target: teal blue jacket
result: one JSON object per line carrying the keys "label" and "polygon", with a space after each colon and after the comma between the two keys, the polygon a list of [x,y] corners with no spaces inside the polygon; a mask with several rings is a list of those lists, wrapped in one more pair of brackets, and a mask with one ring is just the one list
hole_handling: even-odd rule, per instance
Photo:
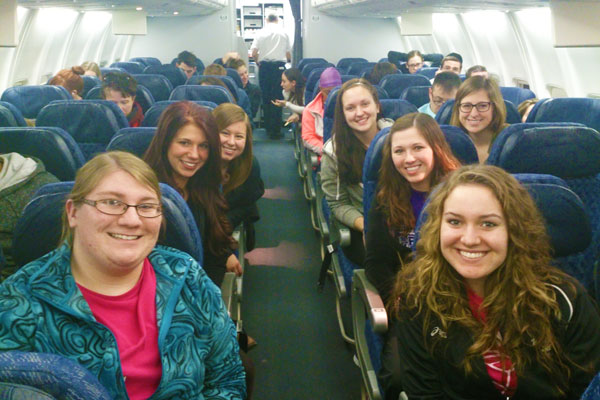
{"label": "teal blue jacket", "polygon": [[[156,272],[156,306],[158,329],[158,344],[162,365],[162,376],[159,387],[151,399],[245,399],[245,376],[240,360],[235,328],[223,304],[219,290],[190,256],[172,248],[157,246],[148,257]],[[107,327],[97,322],[74,280],[70,268],[70,249],[66,244],[24,267],[0,284],[0,351],[16,350],[59,354],[78,362],[95,375],[115,399],[127,399],[116,339]]]}

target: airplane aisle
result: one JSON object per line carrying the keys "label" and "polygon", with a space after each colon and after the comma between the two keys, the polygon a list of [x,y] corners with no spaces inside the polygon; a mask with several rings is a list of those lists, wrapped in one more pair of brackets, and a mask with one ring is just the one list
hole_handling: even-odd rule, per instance
{"label": "airplane aisle", "polygon": [[244,296],[242,306],[243,320],[246,331],[259,343],[249,354],[256,366],[256,379],[253,400],[274,399],[294,399],[351,400],[360,398],[360,371],[352,361],[353,353],[342,339],[338,329],[335,311],[334,288],[329,280],[323,293],[316,292],[316,284],[321,261],[318,236],[310,224],[309,206],[303,195],[302,183],[298,176],[290,133],[281,141],[267,140],[263,129],[258,129],[254,136],[254,152],[260,163],[266,194],[258,203],[262,219],[256,224],[257,248],[246,255],[252,265],[245,271]]}

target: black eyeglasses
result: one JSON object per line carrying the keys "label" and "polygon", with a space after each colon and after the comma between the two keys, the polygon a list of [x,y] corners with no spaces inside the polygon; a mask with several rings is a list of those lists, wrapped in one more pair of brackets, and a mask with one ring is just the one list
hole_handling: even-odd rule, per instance
{"label": "black eyeglasses", "polygon": [[478,112],[485,112],[489,110],[492,104],[491,102],[480,102],[476,104],[466,103],[461,103],[459,106],[459,110],[464,113],[470,113],[474,107],[476,108]]}
{"label": "black eyeglasses", "polygon": [[145,218],[154,218],[160,216],[162,213],[162,207],[160,204],[150,203],[144,203],[136,205],[130,205],[116,199],[106,199],[96,200],[82,199],[81,202],[94,207],[101,212],[108,215],[121,215],[125,214],[129,207],[134,207],[138,215]]}

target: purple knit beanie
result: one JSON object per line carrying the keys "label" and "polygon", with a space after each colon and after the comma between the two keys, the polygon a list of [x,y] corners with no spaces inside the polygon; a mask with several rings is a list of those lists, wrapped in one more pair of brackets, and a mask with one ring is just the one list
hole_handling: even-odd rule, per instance
{"label": "purple knit beanie", "polygon": [[342,84],[341,76],[337,69],[333,67],[329,67],[322,72],[320,79],[319,88],[323,88],[332,87],[338,86]]}

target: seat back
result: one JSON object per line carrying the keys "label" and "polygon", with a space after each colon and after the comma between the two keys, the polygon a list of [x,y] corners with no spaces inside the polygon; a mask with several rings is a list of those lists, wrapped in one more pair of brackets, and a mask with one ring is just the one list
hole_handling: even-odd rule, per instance
{"label": "seat back", "polygon": [[423,54],[423,60],[427,62],[430,62],[431,67],[440,67],[442,61],[444,57],[443,54],[437,53],[430,53],[428,54]]}
{"label": "seat back", "polygon": [[104,76],[109,73],[114,72],[119,73],[128,72],[122,68],[121,68],[101,67],[100,69],[102,76]]}
{"label": "seat back", "polygon": [[9,87],[4,91],[0,100],[10,103],[16,107],[21,113],[24,118],[32,119],[36,119],[39,112],[42,108],[52,101],[57,100],[71,100],[72,97],[65,88],[60,86],[44,85],[30,85],[26,86]]}
{"label": "seat back", "polygon": [[320,79],[320,76],[325,69],[325,67],[320,67],[318,68],[314,68],[309,74],[306,79],[305,88],[305,105],[312,101],[318,92],[318,88],[317,84]]}
{"label": "seat back", "polygon": [[440,68],[434,67],[423,67],[425,68],[421,68],[417,73],[417,74],[425,76],[426,78],[430,80],[434,78],[436,73],[439,69]]}
{"label": "seat back", "polygon": [[598,373],[590,383],[589,385],[583,394],[580,400],[596,400],[600,399],[600,373]]}
{"label": "seat back", "polygon": [[[156,127],[163,111],[171,104],[175,103],[180,100],[168,100],[166,101],[160,101],[155,103],[145,114],[142,124],[143,127]],[[211,110],[217,107],[216,103],[209,101],[193,101],[196,103]]]}
{"label": "seat back", "polygon": [[526,122],[574,122],[583,124],[600,132],[600,99],[586,98],[555,98],[553,99],[543,99],[534,106],[529,115]]}
{"label": "seat back", "polygon": [[374,62],[353,62],[346,70],[346,74],[351,75],[356,75],[360,76],[361,75],[366,71],[370,70],[374,67],[376,63]]}
{"label": "seat back", "polygon": [[594,129],[580,125],[534,126],[527,124],[515,124],[504,130],[493,143],[488,160],[489,164],[496,165],[512,173],[533,173],[554,175],[566,181],[569,186],[583,201],[592,226],[592,244],[583,252],[560,260],[561,267],[579,280],[589,291],[593,288],[594,278],[593,266],[600,257],[600,156],[600,134]]}
{"label": "seat back", "polygon": [[[139,103],[144,113],[155,103],[155,99],[149,89],[142,85],[138,83],[136,90],[136,96],[135,101]],[[102,86],[96,86],[90,90],[87,94],[85,98],[87,100],[102,100]]]}
{"label": "seat back", "polygon": [[69,133],[79,145],[87,160],[99,152],[103,152],[111,138],[118,130],[129,126],[127,119],[115,103],[103,100],[63,100],[50,103],[40,111],[36,124],[40,126],[51,127],[60,127]]}
{"label": "seat back", "polygon": [[297,66],[296,67],[301,71],[304,66],[309,63],[315,63],[328,64],[328,61],[323,58],[304,58],[299,61]]}
{"label": "seat back", "polygon": [[37,158],[42,161],[47,171],[62,181],[73,180],[77,171],[85,162],[85,158],[79,147],[73,138],[61,128],[51,127],[15,127],[13,128],[0,128],[0,153],[4,153],[15,152]]}
{"label": "seat back", "polygon": [[185,84],[188,85],[200,85],[204,78],[208,78],[210,77],[218,79],[224,83],[233,96],[236,102],[238,101],[238,97],[237,92],[238,87],[235,82],[232,78],[228,76],[216,75],[194,75],[187,80]]}
{"label": "seat back", "polygon": [[311,63],[304,65],[304,66],[301,71],[301,73],[304,78],[308,78],[308,75],[309,77],[311,71],[318,68],[325,68],[334,67],[334,65],[330,63],[322,64],[324,63]]}
{"label": "seat back", "polygon": [[[40,257],[56,248],[60,238],[61,230],[61,217],[66,199],[73,186],[73,182],[62,182],[44,185],[38,191],[27,205],[18,221],[13,234],[13,256],[17,265],[24,265]],[[161,182],[160,187],[162,195],[163,213],[166,225],[165,235],[161,235],[158,243],[173,247],[189,254],[202,265],[202,242],[193,216],[186,203],[176,190]],[[36,247],[30,244],[36,242]]]}
{"label": "seat back", "polygon": [[240,76],[236,70],[232,68],[225,68],[226,70],[227,76],[233,79],[234,82],[236,83],[237,87],[243,89],[243,83]]}
{"label": "seat back", "polygon": [[412,104],[404,100],[398,99],[380,99],[381,109],[381,113],[383,117],[395,120],[408,113],[417,112],[417,108]]}
{"label": "seat back", "polygon": [[[443,104],[438,111],[435,118],[439,124],[450,124],[453,108],[455,101],[454,99],[450,99]],[[507,100],[504,100],[505,105],[507,113],[506,116],[506,123],[511,124],[516,124],[521,122],[521,118],[515,105],[511,102]]]}
{"label": "seat back", "polygon": [[13,127],[26,126],[26,123],[22,116],[20,112],[15,106],[10,103],[0,101],[0,127]]}
{"label": "seat back", "polygon": [[338,62],[336,66],[336,67],[340,72],[342,74],[348,74],[347,71],[350,66],[354,63],[359,62],[368,62],[368,60],[364,58],[356,57],[348,57],[344,58],[341,58]]}
{"label": "seat back", "polygon": [[102,82],[98,77],[92,76],[84,75],[80,77],[82,77],[84,85],[83,91],[81,94],[81,98],[85,98],[87,93],[93,88],[97,86],[101,86]]}
{"label": "seat back", "polygon": [[231,93],[229,93],[224,87],[213,85],[183,85],[174,89],[171,94],[169,100],[195,100],[210,101],[218,105],[226,102],[235,103]]}
{"label": "seat back", "polygon": [[135,127],[133,128],[122,128],[115,134],[107,146],[106,151],[120,150],[130,152],[142,159],[156,132],[156,127]]}
{"label": "seat back", "polygon": [[161,61],[157,58],[153,57],[135,57],[128,60],[131,62],[136,62],[144,66],[145,67],[152,65],[162,65]]}
{"label": "seat back", "polygon": [[[12,397],[8,397],[7,391],[0,389],[0,398],[5,399],[85,399],[108,400],[112,399],[107,390],[87,369],[71,359],[55,354],[12,351],[0,353],[0,382],[13,384],[11,392]],[[27,397],[26,393],[30,394],[34,397]]]}
{"label": "seat back", "polygon": [[323,141],[324,143],[331,138],[332,131],[334,119],[334,114],[337,97],[340,87],[335,87],[337,88],[332,89],[327,97],[324,107],[323,126]]}
{"label": "seat back", "polygon": [[517,87],[499,87],[503,98],[511,102],[516,106],[520,105],[524,101],[536,97],[535,93],[531,90]]}
{"label": "seat back", "polygon": [[170,81],[163,75],[157,74],[136,74],[132,75],[136,80],[138,84],[143,86],[147,88],[151,93],[155,101],[163,101],[168,99],[173,88]]}
{"label": "seat back", "polygon": [[425,104],[430,102],[429,94],[429,90],[430,86],[412,86],[406,88],[401,94],[400,98],[408,101],[413,104],[417,107],[420,107]]}
{"label": "seat back", "polygon": [[111,68],[120,68],[126,71],[127,73],[132,74],[139,74],[143,73],[144,69],[144,65],[140,63],[136,62],[126,61],[122,61],[120,62],[115,62],[110,65]]}
{"label": "seat back", "polygon": [[422,75],[416,74],[391,74],[383,77],[380,82],[380,86],[386,90],[390,98],[398,99],[407,87],[416,86],[431,86],[429,79]]}
{"label": "seat back", "polygon": [[173,88],[185,84],[187,78],[185,74],[182,70],[175,66],[170,64],[164,64],[162,65],[151,65],[147,67],[140,73],[147,74],[159,74],[164,76],[170,81]]}

